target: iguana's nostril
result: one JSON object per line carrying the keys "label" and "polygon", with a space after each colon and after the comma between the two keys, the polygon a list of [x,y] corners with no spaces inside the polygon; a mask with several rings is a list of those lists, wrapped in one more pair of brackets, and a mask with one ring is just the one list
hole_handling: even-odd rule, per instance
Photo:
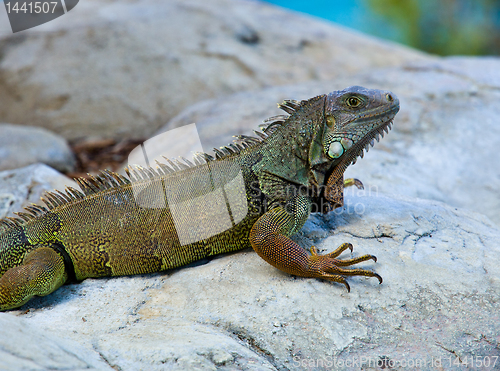
{"label": "iguana's nostril", "polygon": [[392,102],[394,100],[391,94],[389,93],[386,94],[386,99],[390,102]]}

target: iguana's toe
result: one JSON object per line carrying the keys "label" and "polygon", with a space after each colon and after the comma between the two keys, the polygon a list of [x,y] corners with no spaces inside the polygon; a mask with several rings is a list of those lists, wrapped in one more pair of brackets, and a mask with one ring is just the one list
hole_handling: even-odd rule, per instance
{"label": "iguana's toe", "polygon": [[355,186],[359,189],[364,189],[364,185],[363,184],[359,179],[353,178],[349,178],[344,180],[344,188],[351,186]]}

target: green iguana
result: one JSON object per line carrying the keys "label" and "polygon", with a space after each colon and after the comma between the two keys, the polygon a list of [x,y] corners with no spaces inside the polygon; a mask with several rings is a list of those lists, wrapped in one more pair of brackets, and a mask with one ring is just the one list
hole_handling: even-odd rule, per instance
{"label": "green iguana", "polygon": [[47,207],[31,205],[14,217],[0,221],[0,311],[19,307],[35,295],[45,296],[66,283],[96,277],[141,274],[176,268],[212,255],[243,249],[250,246],[266,261],[278,269],[293,275],[326,279],[343,284],[350,290],[344,276],[375,276],[382,284],[382,278],[370,270],[342,268],[377,257],[369,255],[343,260],[335,259],[346,249],[352,250],[352,245],[346,242],[329,254],[320,255],[313,246],[310,253],[289,238],[300,230],[311,212],[326,212],[343,205],[343,188],[350,185],[363,186],[357,179],[344,179],[344,170],[362,154],[363,150],[391,128],[392,121],[399,109],[399,100],[390,92],[351,87],[302,101],[287,100],[278,106],[287,113],[267,120],[262,132],[255,131],[258,137],[238,136],[234,144],[215,150],[215,158],[202,152],[194,156],[194,164],[168,161],[153,168],[133,168],[126,170],[129,178],[107,171],[89,179],[77,179],[82,191],[69,187],[63,192],[48,192],[42,199]]}

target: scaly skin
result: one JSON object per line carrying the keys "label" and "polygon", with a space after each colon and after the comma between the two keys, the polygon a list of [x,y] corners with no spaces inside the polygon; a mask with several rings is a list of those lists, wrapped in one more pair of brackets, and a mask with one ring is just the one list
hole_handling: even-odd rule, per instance
{"label": "scaly skin", "polygon": [[342,283],[350,290],[344,276],[359,275],[383,279],[369,270],[344,268],[376,257],[368,255],[342,261],[336,258],[346,249],[352,250],[352,245],[346,243],[330,254],[319,255],[314,247],[310,253],[288,238],[300,230],[311,212],[326,212],[343,205],[343,188],[350,185],[363,186],[357,179],[343,179],[344,171],[373,139],[388,129],[399,108],[399,102],[391,92],[352,87],[303,101],[286,101],[279,106],[289,114],[269,119],[267,128],[257,138],[241,136],[236,144],[216,150],[216,159],[203,153],[194,158],[197,165],[176,163],[161,164],[155,169],[137,169],[129,171],[129,179],[107,171],[90,180],[78,179],[82,191],[68,188],[66,192],[46,193],[46,207],[30,206],[16,218],[8,218],[0,222],[0,311],[19,307],[35,295],[47,295],[65,283],[92,277],[128,275],[161,271],[181,266],[208,256],[242,249],[251,246],[267,262],[279,269],[297,276],[320,278]]}

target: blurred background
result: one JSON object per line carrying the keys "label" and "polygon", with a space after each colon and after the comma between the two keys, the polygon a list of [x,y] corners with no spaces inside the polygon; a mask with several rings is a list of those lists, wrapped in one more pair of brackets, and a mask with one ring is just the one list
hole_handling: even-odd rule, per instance
{"label": "blurred background", "polygon": [[333,21],[345,26],[376,36],[402,43],[438,55],[500,55],[500,0],[495,0],[352,0],[348,1],[334,0],[311,0],[306,2],[299,0],[266,0],[270,3]]}

